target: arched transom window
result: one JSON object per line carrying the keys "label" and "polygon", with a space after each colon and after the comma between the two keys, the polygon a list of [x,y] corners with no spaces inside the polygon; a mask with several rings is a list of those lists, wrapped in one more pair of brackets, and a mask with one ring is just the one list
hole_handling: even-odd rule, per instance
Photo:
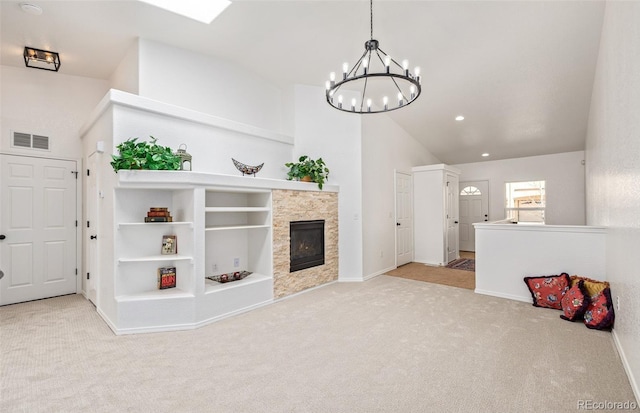
{"label": "arched transom window", "polygon": [[478,195],[482,195],[481,191],[476,187],[474,186],[467,186],[462,189],[460,193],[461,196]]}

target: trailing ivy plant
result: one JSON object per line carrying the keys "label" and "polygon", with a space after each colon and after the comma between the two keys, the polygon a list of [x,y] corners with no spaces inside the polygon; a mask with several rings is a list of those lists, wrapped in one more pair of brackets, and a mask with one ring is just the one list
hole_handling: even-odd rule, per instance
{"label": "trailing ivy plant", "polygon": [[176,170],[180,169],[180,158],[172,152],[171,147],[164,147],[156,143],[157,139],[150,135],[151,142],[142,141],[138,142],[138,138],[131,138],[123,142],[116,146],[119,153],[118,155],[112,155],[111,165],[116,172],[121,169],[136,169],[159,170]]}
{"label": "trailing ivy plant", "polygon": [[287,180],[308,180],[317,183],[320,190],[322,190],[325,181],[328,180],[329,170],[321,157],[316,160],[311,159],[307,155],[303,155],[298,160],[298,162],[285,163],[285,166],[289,168]]}

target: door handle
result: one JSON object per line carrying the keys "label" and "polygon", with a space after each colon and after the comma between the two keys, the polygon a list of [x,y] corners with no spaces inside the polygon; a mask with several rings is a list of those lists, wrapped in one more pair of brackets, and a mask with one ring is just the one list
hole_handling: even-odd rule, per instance
{"label": "door handle", "polygon": [[400,223],[396,223],[397,226],[401,226],[401,224]]}
{"label": "door handle", "polygon": [[91,234],[90,239],[97,239],[97,235],[92,235]]}
{"label": "door handle", "polygon": [[455,225],[456,224],[460,223],[458,221],[454,221]]}
{"label": "door handle", "polygon": [[6,239],[6,236],[4,234],[0,234],[0,240],[2,240]]}

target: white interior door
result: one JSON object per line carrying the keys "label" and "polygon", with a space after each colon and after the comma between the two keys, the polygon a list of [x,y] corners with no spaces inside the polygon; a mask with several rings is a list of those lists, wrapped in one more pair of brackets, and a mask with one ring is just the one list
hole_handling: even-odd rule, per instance
{"label": "white interior door", "polygon": [[459,230],[460,246],[460,250],[467,251],[475,251],[475,231],[473,225],[474,223],[487,221],[489,220],[488,213],[488,191],[489,185],[488,181],[475,181],[471,182],[460,182],[459,204],[460,226]]}
{"label": "white interior door", "polygon": [[459,258],[458,224],[459,223],[458,210],[458,179],[457,175],[446,173],[446,180],[445,208],[446,212],[446,227],[447,263]]}
{"label": "white interior door", "polygon": [[87,262],[87,271],[85,281],[85,289],[88,299],[97,306],[97,288],[99,276],[99,260],[98,219],[99,191],[98,176],[97,153],[93,153],[88,158],[87,193],[86,201],[87,203],[87,220],[85,237]]}
{"label": "white interior door", "polygon": [[3,305],[73,293],[77,291],[76,258],[76,162],[14,155],[0,155],[2,178],[0,185],[1,200],[0,213],[0,232],[4,237],[0,242],[0,267],[5,275],[0,281],[0,305]]}
{"label": "white interior door", "polygon": [[400,266],[408,263],[413,260],[413,213],[412,186],[411,175],[399,172],[396,172],[395,184],[396,190],[396,266]]}

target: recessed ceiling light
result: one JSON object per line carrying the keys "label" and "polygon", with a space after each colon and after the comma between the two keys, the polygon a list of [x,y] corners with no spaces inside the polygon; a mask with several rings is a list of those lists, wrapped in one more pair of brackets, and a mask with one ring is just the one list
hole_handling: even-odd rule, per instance
{"label": "recessed ceiling light", "polygon": [[465,119],[464,116],[460,115],[459,115],[454,119],[457,121],[461,121]]}
{"label": "recessed ceiling light", "polygon": [[41,15],[43,11],[43,9],[39,6],[34,4],[28,3],[20,3],[20,6],[22,10],[26,13],[34,15]]}
{"label": "recessed ceiling light", "polygon": [[482,153],[481,156],[483,157],[487,157],[491,154],[487,153]]}
{"label": "recessed ceiling light", "polygon": [[138,0],[154,6],[195,20],[207,24],[209,24],[231,4],[231,2],[227,0],[183,0],[179,1],[171,0]]}

